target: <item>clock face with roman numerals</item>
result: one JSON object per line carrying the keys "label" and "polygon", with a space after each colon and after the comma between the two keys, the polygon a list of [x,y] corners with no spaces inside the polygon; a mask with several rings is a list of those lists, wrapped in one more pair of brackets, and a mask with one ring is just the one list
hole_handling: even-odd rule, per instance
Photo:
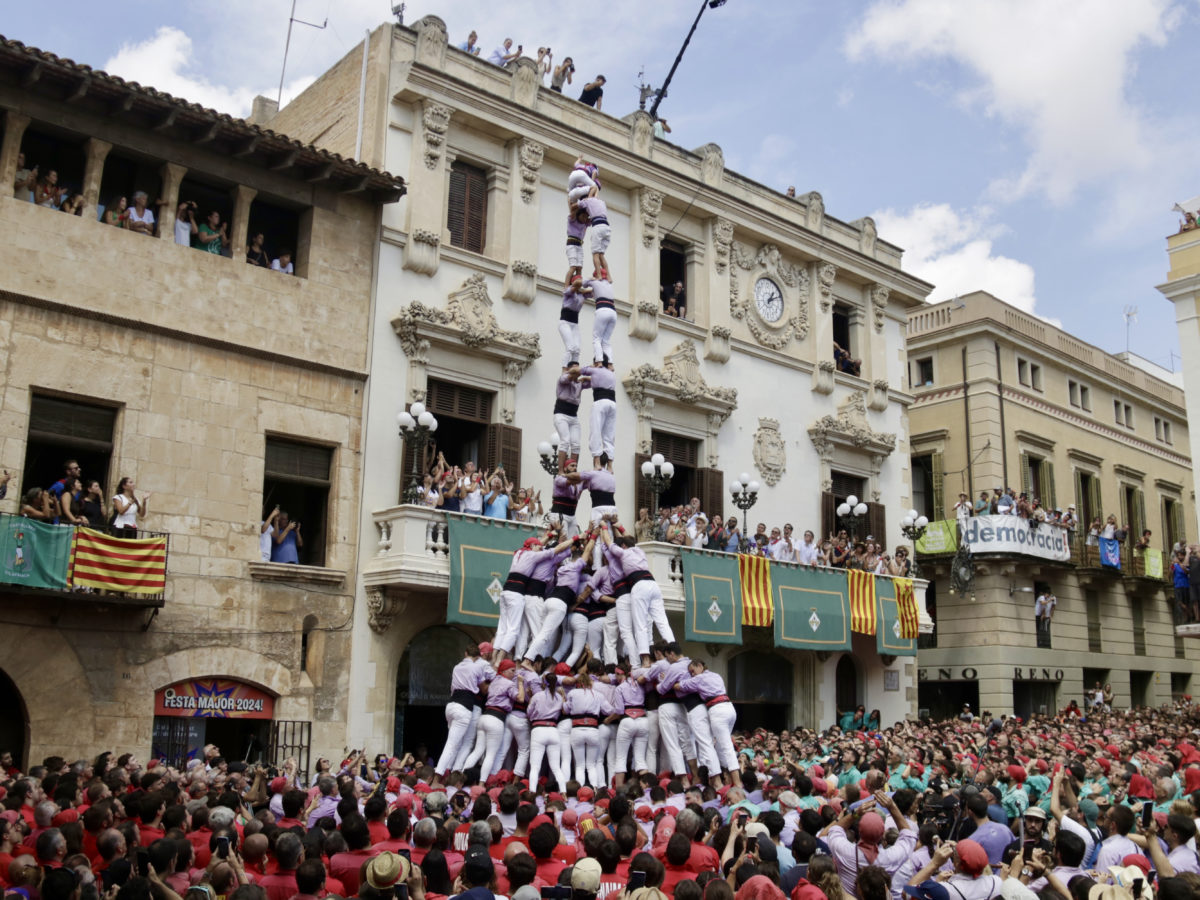
{"label": "clock face with roman numerals", "polygon": [[781,290],[777,284],[769,278],[763,277],[756,281],[754,288],[755,307],[759,316],[766,322],[770,324],[776,323],[782,318],[784,311],[784,302]]}

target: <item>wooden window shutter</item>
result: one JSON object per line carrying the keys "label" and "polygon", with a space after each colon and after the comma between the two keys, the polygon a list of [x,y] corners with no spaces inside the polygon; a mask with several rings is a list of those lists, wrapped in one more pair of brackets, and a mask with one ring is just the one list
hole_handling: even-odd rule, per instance
{"label": "wooden window shutter", "polygon": [[[1093,475],[1090,481],[1089,502],[1089,515],[1092,517],[1099,517],[1103,518],[1102,494],[1100,480],[1098,476]],[[1089,522],[1080,524],[1091,525]]]}
{"label": "wooden window shutter", "polygon": [[1185,540],[1186,530],[1184,516],[1184,509],[1182,500],[1174,500],[1171,507],[1173,522],[1173,529],[1174,533],[1172,537],[1174,542]]}
{"label": "wooden window shutter", "polygon": [[649,510],[653,508],[653,496],[647,480],[641,474],[641,465],[650,459],[650,455],[642,454],[634,454],[634,467],[632,475],[635,485],[635,508],[631,520],[636,522],[639,510],[644,507]]}
{"label": "wooden window shutter", "polygon": [[451,244],[475,252],[482,252],[485,246],[487,206],[487,174],[484,170],[456,161],[451,165],[447,226],[451,234]]}
{"label": "wooden window shutter", "polygon": [[521,461],[521,428],[499,423],[494,423],[487,426],[484,443],[484,460],[483,467],[491,473],[499,464],[503,464],[505,477],[517,487],[521,485],[520,477]]}
{"label": "wooden window shutter", "polygon": [[837,503],[835,494],[831,492],[822,492],[821,497],[821,537],[836,535],[837,529],[836,511]]}
{"label": "wooden window shutter", "polygon": [[[1077,518],[1084,517],[1087,513],[1087,504],[1086,499],[1083,495],[1082,472],[1077,468],[1073,468],[1074,484],[1074,501],[1076,505],[1076,510]],[[1091,522],[1082,522],[1085,533]]]}
{"label": "wooden window shutter", "polygon": [[1032,482],[1031,461],[1028,454],[1024,453],[1020,454],[1021,474],[1021,492],[1028,494],[1032,489]]}
{"label": "wooden window shutter", "polygon": [[723,511],[724,493],[722,470],[711,468],[697,469],[697,495],[701,501],[701,508],[711,521],[714,515],[724,515]]}
{"label": "wooden window shutter", "polygon": [[945,516],[952,518],[945,504],[943,464],[943,453],[936,452],[931,455],[931,463],[933,498],[933,510],[931,518],[937,520]]}
{"label": "wooden window shutter", "polygon": [[861,535],[864,537],[868,534],[874,537],[877,542],[884,546],[890,546],[886,528],[885,505],[880,503],[869,503],[866,519],[866,534]]}
{"label": "wooden window shutter", "polygon": [[1129,536],[1133,540],[1139,539],[1146,528],[1145,501],[1144,492],[1140,489],[1134,488],[1134,513],[1133,534]]}
{"label": "wooden window shutter", "polygon": [[1047,459],[1043,459],[1040,479],[1042,496],[1040,498],[1042,507],[1052,509],[1056,508],[1056,491],[1054,475],[1054,463]]}

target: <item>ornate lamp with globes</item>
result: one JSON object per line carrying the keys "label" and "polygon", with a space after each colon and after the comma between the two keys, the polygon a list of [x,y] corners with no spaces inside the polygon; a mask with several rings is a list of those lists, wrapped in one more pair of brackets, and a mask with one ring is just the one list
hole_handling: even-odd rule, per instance
{"label": "ornate lamp with globes", "polygon": [[928,518],[923,515],[919,515],[915,509],[910,509],[901,521],[901,532],[913,545],[913,551],[911,559],[911,574],[915,577],[919,577],[919,568],[916,557],[916,544],[924,535],[929,524]]}
{"label": "ornate lamp with globes", "polygon": [[742,536],[739,542],[739,552],[745,552],[748,541],[747,534],[749,530],[748,523],[745,519],[745,513],[756,504],[760,486],[756,480],[751,479],[749,473],[743,472],[729,487],[729,492],[734,503],[741,512],[743,521]]}
{"label": "ornate lamp with globes", "polygon": [[837,507],[836,514],[839,520],[844,522],[853,544],[856,537],[859,526],[865,519],[869,511],[867,504],[860,501],[855,495],[851,495]]}
{"label": "ornate lamp with globes", "polygon": [[674,466],[670,461],[666,461],[661,453],[654,453],[650,459],[643,462],[641,468],[641,475],[648,483],[652,494],[651,521],[657,523],[657,516],[659,497],[661,493],[669,487],[674,474]]}
{"label": "ornate lamp with globes", "polygon": [[426,409],[423,403],[415,402],[406,410],[401,409],[397,416],[400,435],[407,445],[411,442],[413,450],[413,463],[412,480],[405,492],[405,502],[411,504],[419,504],[422,492],[422,462],[425,448],[438,428],[437,418]]}

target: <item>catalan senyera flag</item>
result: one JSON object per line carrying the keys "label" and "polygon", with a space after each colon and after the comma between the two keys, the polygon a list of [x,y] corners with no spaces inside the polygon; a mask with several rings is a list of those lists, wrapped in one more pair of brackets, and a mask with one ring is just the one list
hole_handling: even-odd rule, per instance
{"label": "catalan senyera flag", "polygon": [[71,552],[70,568],[72,585],[139,594],[160,594],[164,592],[167,552],[167,540],[166,536],[149,538],[118,538],[87,528],[78,528]]}
{"label": "catalan senyera flag", "polygon": [[774,622],[774,615],[770,574],[770,560],[765,557],[739,553],[738,559],[742,598],[742,624],[748,626],[771,627]]}
{"label": "catalan senyera flag", "polygon": [[900,628],[900,639],[916,639],[919,634],[919,613],[911,578],[894,578],[894,585]]}
{"label": "catalan senyera flag", "polygon": [[877,606],[875,590],[875,579],[872,573],[852,569],[847,571],[849,602],[851,614],[851,628],[853,632],[869,635],[875,635],[877,630]]}

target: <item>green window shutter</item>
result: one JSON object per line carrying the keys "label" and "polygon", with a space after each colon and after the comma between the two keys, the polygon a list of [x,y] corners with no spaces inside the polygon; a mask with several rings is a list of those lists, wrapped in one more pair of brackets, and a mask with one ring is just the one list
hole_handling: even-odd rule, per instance
{"label": "green window shutter", "polygon": [[1021,469],[1021,491],[1028,494],[1031,490],[1032,481],[1031,466],[1031,462],[1028,454],[1022,453],[1020,457]]}
{"label": "green window shutter", "polygon": [[936,452],[931,455],[932,482],[933,496],[933,519],[939,519],[950,514],[946,511],[944,492],[943,453]]}
{"label": "green window shutter", "polygon": [[1145,499],[1143,490],[1134,488],[1134,509],[1135,517],[1134,534],[1139,539],[1146,528]]}
{"label": "green window shutter", "polygon": [[[1073,468],[1074,490],[1074,499],[1077,509],[1077,517],[1081,517],[1085,515],[1087,506],[1086,499],[1083,495],[1082,474],[1078,468]],[[1083,523],[1086,525],[1091,523]]]}
{"label": "green window shutter", "polygon": [[1090,484],[1090,492],[1089,501],[1090,515],[1094,517],[1098,516],[1103,519],[1105,515],[1103,510],[1101,485],[1099,477],[1092,477]]}
{"label": "green window shutter", "polygon": [[1183,504],[1182,500],[1173,502],[1172,509],[1174,539],[1177,541],[1186,541],[1186,533]]}
{"label": "green window shutter", "polygon": [[1042,496],[1041,499],[1043,507],[1053,509],[1056,507],[1056,491],[1054,475],[1054,464],[1049,460],[1042,460],[1041,479]]}

